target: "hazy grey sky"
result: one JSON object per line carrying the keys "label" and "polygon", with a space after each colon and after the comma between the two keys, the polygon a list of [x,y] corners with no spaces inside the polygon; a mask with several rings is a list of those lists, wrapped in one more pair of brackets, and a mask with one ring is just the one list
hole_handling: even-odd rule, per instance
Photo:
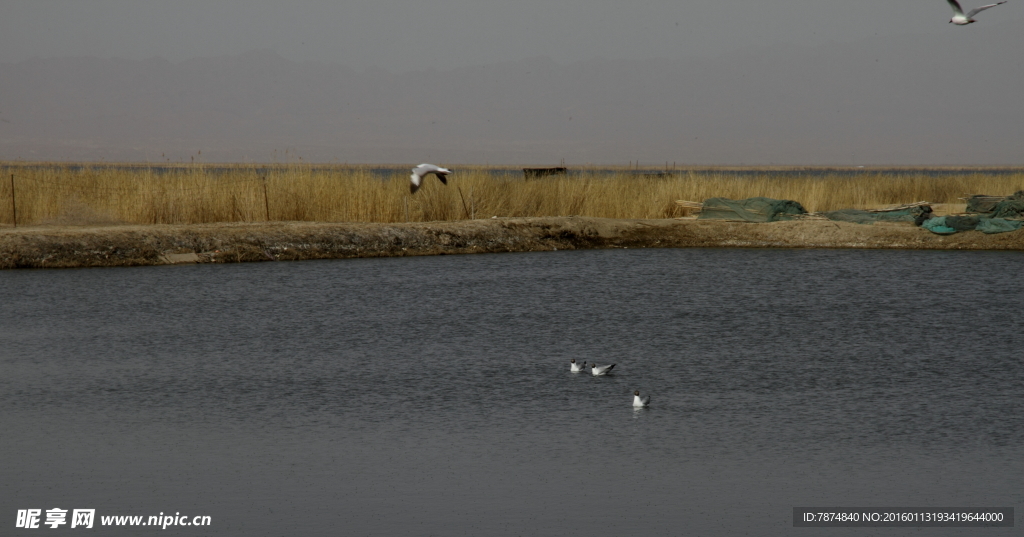
{"label": "hazy grey sky", "polygon": [[0,0],[0,158],[144,160],[203,156],[223,160],[268,160],[288,148],[304,158],[344,162],[537,163],[684,162],[714,164],[1019,164],[1024,143],[1024,60],[1024,0],[1014,0],[979,15],[979,23],[961,27],[947,23],[953,13],[945,0],[289,0]]}
{"label": "hazy grey sky", "polygon": [[605,58],[639,59],[713,55],[720,52],[781,42],[809,45],[831,40],[843,41],[902,34],[980,31],[985,25],[1020,24],[1024,19],[1024,0],[1016,0],[980,15],[980,23],[964,29],[946,23],[952,14],[945,0],[629,0],[289,0],[4,0],[0,6],[0,62],[14,62],[33,57],[90,56],[138,59],[159,56],[174,62],[194,57],[233,55],[255,49],[270,49],[291,60],[340,63],[358,67],[378,66],[393,71],[449,68],[547,55],[558,62]]}

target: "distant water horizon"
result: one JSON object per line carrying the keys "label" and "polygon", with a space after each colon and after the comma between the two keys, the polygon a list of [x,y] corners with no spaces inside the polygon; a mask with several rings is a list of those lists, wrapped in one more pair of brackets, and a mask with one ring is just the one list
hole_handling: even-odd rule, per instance
{"label": "distant water horizon", "polygon": [[[859,175],[921,175],[939,177],[970,174],[1007,175],[1024,173],[1024,166],[837,166],[767,165],[763,166],[705,165],[685,165],[681,163],[645,164],[639,165],[631,163],[619,166],[579,164],[526,164],[513,166],[507,165],[468,164],[438,162],[456,171],[460,168],[485,171],[497,177],[523,175],[524,169],[542,169],[565,168],[568,175],[605,175],[628,174],[647,177],[671,177],[690,174],[716,174],[746,176],[789,176],[793,175],[853,177]],[[87,169],[115,169],[120,170],[143,169],[164,173],[197,167],[210,172],[232,172],[242,169],[251,169],[258,175],[272,170],[305,167],[316,170],[361,170],[386,178],[396,175],[407,175],[410,168],[419,163],[397,164],[375,164],[311,162],[134,162],[76,161],[40,161],[0,160],[0,168],[34,168],[59,167],[77,171]]]}

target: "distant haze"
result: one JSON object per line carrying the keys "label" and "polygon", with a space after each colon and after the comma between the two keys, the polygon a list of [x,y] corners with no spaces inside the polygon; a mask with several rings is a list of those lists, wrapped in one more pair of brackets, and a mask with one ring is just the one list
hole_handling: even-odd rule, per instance
{"label": "distant haze", "polygon": [[115,1],[33,2],[13,0],[0,7],[0,159],[187,161],[201,152],[203,161],[265,161],[291,159],[361,163],[555,164],[665,164],[1020,165],[1024,136],[1024,46],[1024,18],[1018,0],[980,14],[978,23],[962,28],[947,24],[951,11],[943,0],[828,2],[784,0],[768,3],[590,1],[494,3],[449,0],[353,2],[133,2]]}
{"label": "distant haze", "polygon": [[[252,50],[270,49],[289,60],[337,63],[354,67],[376,67],[395,72],[463,67],[544,56],[561,63],[583,60],[706,57],[726,52],[783,43],[812,46],[834,41],[852,41],[902,35],[964,35],[963,30],[946,24],[952,13],[945,0],[859,0],[855,1],[783,0],[756,2],[745,0],[518,0],[511,2],[484,0],[164,0],[6,0],[0,8],[0,62],[15,62],[34,57],[94,56],[133,59],[160,57],[175,62],[193,58],[235,55]],[[1022,30],[1024,1],[1015,0],[985,13],[970,31],[982,33],[1004,23]]]}

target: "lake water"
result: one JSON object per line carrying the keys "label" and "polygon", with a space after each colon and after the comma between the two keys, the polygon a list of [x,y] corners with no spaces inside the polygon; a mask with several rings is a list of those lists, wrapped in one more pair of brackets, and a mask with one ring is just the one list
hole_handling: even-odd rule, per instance
{"label": "lake water", "polygon": [[[1024,358],[1022,253],[825,250],[666,249],[586,251],[116,269],[4,271],[0,273],[0,518],[5,535],[51,534],[51,530],[14,529],[18,509],[68,509],[96,509],[95,529],[60,527],[57,534],[150,535],[157,527],[100,527],[101,516],[174,514],[211,516],[210,526],[169,526],[161,535],[273,536],[316,535],[924,535],[1017,535],[1014,529],[793,529],[794,506],[1016,507],[1019,527],[1024,491]],[[609,377],[569,373],[569,358],[617,364]],[[636,411],[630,406],[634,389],[653,395],[650,409]]]}

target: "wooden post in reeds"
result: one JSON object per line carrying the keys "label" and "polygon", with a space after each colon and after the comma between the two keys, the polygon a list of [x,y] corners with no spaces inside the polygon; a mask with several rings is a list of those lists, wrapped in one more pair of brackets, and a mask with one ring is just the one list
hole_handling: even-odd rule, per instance
{"label": "wooden post in reeds", "polygon": [[12,211],[12,216],[13,222],[15,229],[17,226],[16,201],[15,193],[15,189],[14,174],[11,174],[11,189]]}
{"label": "wooden post in reeds", "polygon": [[266,221],[270,222],[269,207],[269,203],[267,189],[267,182],[265,178],[263,182],[263,187],[265,202],[265,207]]}
{"label": "wooden post in reeds", "polygon": [[460,186],[457,186],[457,189],[460,195],[464,209],[466,217],[472,219],[470,213],[470,211],[467,205]]}

